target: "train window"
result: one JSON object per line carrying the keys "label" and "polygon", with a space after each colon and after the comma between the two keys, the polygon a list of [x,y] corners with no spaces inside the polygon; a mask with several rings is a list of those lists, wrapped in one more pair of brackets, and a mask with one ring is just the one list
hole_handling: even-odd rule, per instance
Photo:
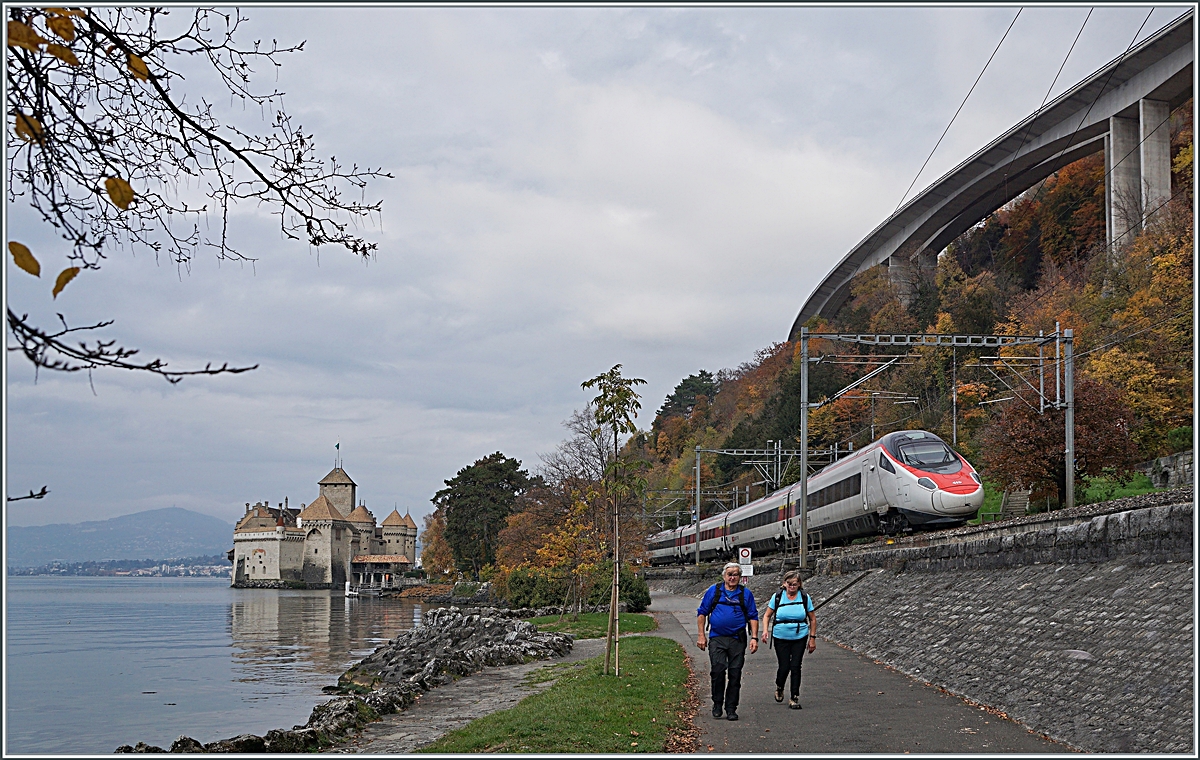
{"label": "train window", "polygon": [[814,509],[853,497],[861,493],[861,474],[857,473],[851,476],[812,493],[808,495],[808,509]]}
{"label": "train window", "polygon": [[922,442],[903,445],[899,447],[901,458],[904,463],[918,469],[946,474],[959,471],[962,467],[962,462],[949,447],[940,441],[922,441]]}
{"label": "train window", "polygon": [[879,460],[879,464],[881,468],[891,473],[895,474],[895,469],[888,457],[881,452],[880,451]]}

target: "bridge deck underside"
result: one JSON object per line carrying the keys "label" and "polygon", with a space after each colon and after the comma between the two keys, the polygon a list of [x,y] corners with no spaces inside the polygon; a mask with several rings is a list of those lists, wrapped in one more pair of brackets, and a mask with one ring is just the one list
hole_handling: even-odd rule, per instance
{"label": "bridge deck underside", "polygon": [[850,279],[855,275],[894,256],[911,257],[926,251],[936,253],[998,208],[1068,164],[1104,149],[1111,117],[1136,117],[1141,100],[1165,101],[1173,109],[1191,97],[1193,74],[1193,13],[1188,13],[1033,114],[938,180],[876,228],[839,262],[809,298],[792,326],[790,339],[795,339],[801,326],[814,315],[832,317],[849,296]]}

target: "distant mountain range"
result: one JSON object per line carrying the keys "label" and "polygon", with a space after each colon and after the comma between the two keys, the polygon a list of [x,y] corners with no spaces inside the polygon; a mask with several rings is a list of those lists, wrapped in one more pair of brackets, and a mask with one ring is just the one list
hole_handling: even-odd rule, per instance
{"label": "distant mountain range", "polygon": [[170,559],[226,553],[232,546],[232,532],[235,525],[207,515],[181,508],[172,507],[141,512],[101,521],[28,527],[8,527],[7,532],[7,550],[4,558],[6,567],[37,567],[53,561],[72,562],[125,559]]}

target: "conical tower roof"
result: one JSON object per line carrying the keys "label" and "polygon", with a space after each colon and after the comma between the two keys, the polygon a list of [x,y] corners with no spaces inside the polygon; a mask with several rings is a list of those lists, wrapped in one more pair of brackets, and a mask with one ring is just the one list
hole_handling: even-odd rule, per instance
{"label": "conical tower roof", "polygon": [[406,514],[403,519],[406,526],[413,529],[417,529],[417,526],[412,518],[411,518],[410,514],[406,512]]}
{"label": "conical tower roof", "polygon": [[375,520],[374,516],[366,509],[364,505],[359,505],[348,515],[346,519],[351,522],[360,523],[369,523],[374,524]]}
{"label": "conical tower roof", "polygon": [[404,526],[406,524],[403,517],[399,515],[398,510],[394,509],[385,519],[382,524],[383,526],[392,527]]}

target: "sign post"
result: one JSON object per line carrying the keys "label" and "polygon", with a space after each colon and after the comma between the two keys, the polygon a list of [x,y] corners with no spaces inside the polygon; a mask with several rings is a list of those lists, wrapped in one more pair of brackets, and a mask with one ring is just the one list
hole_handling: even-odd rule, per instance
{"label": "sign post", "polygon": [[753,576],[752,551],[750,547],[741,547],[738,551],[738,562],[740,566],[743,578]]}

